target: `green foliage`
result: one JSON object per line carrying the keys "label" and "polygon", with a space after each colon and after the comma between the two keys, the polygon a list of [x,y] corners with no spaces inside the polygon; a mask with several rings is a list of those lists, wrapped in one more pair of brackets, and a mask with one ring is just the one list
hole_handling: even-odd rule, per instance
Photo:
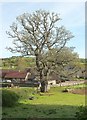
{"label": "green foliage", "polygon": [[86,63],[87,65],[87,59],[86,58],[84,59],[85,58],[80,58],[81,63],[85,63],[84,64]]}
{"label": "green foliage", "polygon": [[19,95],[12,91],[6,90],[2,90],[2,106],[5,107],[11,107],[15,105],[18,101],[19,99]]}
{"label": "green foliage", "polygon": [[16,57],[6,58],[2,59],[2,68],[5,69],[9,69],[22,70],[20,71],[24,70],[29,67],[34,67],[35,65],[35,58],[33,57],[34,58],[30,57],[23,57],[17,56],[19,57],[14,56]]}
{"label": "green foliage", "polygon": [[18,87],[20,88],[15,88],[9,89],[11,88],[5,88],[5,90],[12,92],[18,95],[19,95],[19,102],[21,99],[25,100],[23,99],[28,99],[31,94],[32,96],[32,92],[36,91],[33,89],[35,88],[29,87],[20,87],[22,88]]}
{"label": "green foliage", "polygon": [[[18,69],[24,70],[26,68],[30,67],[34,67],[35,65],[35,58],[29,57],[18,57],[14,56],[16,57],[6,58],[2,59],[2,68],[5,69],[15,69],[20,70]],[[85,59],[80,59],[79,67],[80,66],[82,68],[84,68]],[[52,55],[51,56],[52,58]]]}
{"label": "green foliage", "polygon": [[75,78],[76,74],[79,70],[80,68],[79,66],[80,62],[78,54],[74,52],[74,49],[70,47],[64,47],[59,53],[57,52],[61,49],[55,48],[54,48],[50,50],[44,55],[44,59],[43,61],[45,65],[46,63],[46,69],[52,72],[49,72],[49,75],[51,75],[51,73],[55,73],[56,75],[57,76],[58,76],[60,80],[68,80],[72,79],[73,80]]}
{"label": "green foliage", "polygon": [[77,114],[75,115],[77,119],[78,120],[87,120],[87,106],[83,107],[84,106],[80,106],[79,109],[79,111],[75,113]]}

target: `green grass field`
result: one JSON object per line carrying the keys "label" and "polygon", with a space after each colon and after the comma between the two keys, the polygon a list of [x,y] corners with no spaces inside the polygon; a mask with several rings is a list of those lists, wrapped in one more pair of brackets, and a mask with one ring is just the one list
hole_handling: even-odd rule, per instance
{"label": "green grass field", "polygon": [[[4,89],[8,89],[14,91],[18,94],[20,95],[20,99],[18,104],[14,107],[9,108],[3,107],[2,112],[3,119],[4,118],[74,118],[75,116],[76,111],[78,111],[78,106],[84,106],[85,104],[85,95],[74,94],[70,93],[64,93],[61,91],[65,88],[63,87],[57,87],[55,88],[51,88],[49,92],[48,93],[38,94],[35,92],[34,88],[2,88]],[[34,97],[34,100],[29,100],[29,97],[32,96]],[[82,87],[84,86],[82,85],[78,85],[80,86],[75,86],[75,88]]]}

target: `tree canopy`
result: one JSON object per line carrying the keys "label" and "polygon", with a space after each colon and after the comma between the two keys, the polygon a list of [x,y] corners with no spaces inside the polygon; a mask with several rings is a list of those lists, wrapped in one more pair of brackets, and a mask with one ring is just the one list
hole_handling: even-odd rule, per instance
{"label": "tree canopy", "polygon": [[61,20],[60,19],[59,15],[55,13],[51,13],[44,10],[39,10],[32,13],[33,14],[25,13],[21,15],[16,18],[16,22],[13,23],[10,27],[11,31],[6,33],[9,34],[10,37],[14,39],[13,44],[14,44],[14,48],[9,47],[9,50],[12,52],[21,52],[21,54],[26,55],[33,55],[37,56],[37,55],[42,53],[46,51],[44,50],[47,50],[55,47],[60,48],[64,46],[68,40],[70,40],[73,36],[71,32],[67,30],[66,30],[64,26],[58,27],[57,26],[57,22]]}

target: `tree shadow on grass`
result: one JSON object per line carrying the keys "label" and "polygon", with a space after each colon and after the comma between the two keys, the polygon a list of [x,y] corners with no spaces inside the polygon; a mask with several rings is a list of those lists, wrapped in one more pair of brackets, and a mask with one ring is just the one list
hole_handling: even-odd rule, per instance
{"label": "tree shadow on grass", "polygon": [[33,105],[29,104],[18,104],[17,106],[10,108],[3,108],[2,111],[2,120],[56,120],[54,119],[59,120],[76,120],[75,115],[75,114],[78,110],[78,106],[62,105],[56,105],[40,104]]}

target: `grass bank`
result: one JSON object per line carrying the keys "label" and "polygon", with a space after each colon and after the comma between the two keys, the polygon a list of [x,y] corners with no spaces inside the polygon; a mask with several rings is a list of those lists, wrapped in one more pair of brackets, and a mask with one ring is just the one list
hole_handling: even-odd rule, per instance
{"label": "grass bank", "polygon": [[[85,105],[85,95],[74,94],[70,93],[63,93],[62,90],[66,88],[64,87],[54,87],[53,89],[52,87],[48,93],[40,93],[38,94],[36,93],[34,88],[4,88],[15,92],[20,95],[19,103],[15,106],[11,108],[3,107],[2,112],[3,118],[33,118],[74,118],[76,111],[78,111],[78,106]],[[31,96],[35,98],[32,100],[29,99]],[[78,86],[77,87],[78,89]]]}

